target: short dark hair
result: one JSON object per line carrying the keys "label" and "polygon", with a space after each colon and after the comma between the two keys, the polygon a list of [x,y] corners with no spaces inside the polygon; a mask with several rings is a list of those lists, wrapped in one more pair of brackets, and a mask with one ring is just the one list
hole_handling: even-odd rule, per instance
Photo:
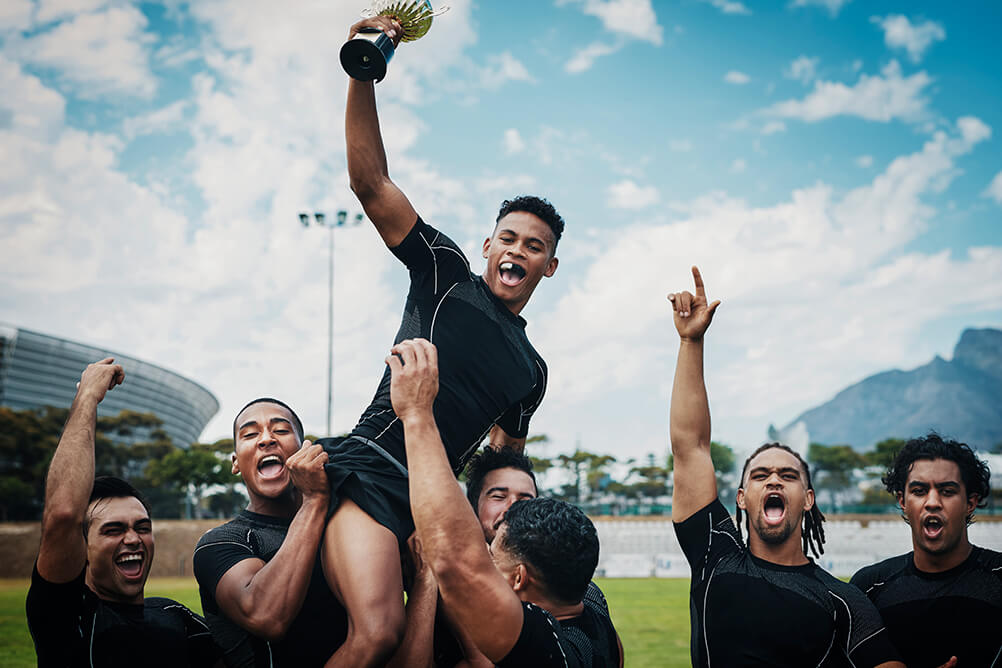
{"label": "short dark hair", "polygon": [[[975,494],[978,498],[977,508],[986,506],[991,493],[990,482],[990,471],[986,463],[978,458],[974,452],[967,444],[952,440],[943,439],[938,433],[931,432],[925,436],[909,440],[898,453],[882,479],[887,491],[894,495],[903,494],[906,490],[907,478],[915,461],[920,460],[942,459],[955,462],[958,466],[968,497]],[[973,509],[967,517],[967,523],[971,524],[974,513]]]}
{"label": "short dark hair", "polygon": [[512,468],[525,472],[532,479],[534,487],[538,488],[533,471],[533,465],[528,456],[516,451],[510,446],[506,445],[498,449],[488,446],[473,456],[467,464],[466,473],[466,489],[467,497],[476,513],[478,510],[478,501],[483,488],[485,476],[491,471],[503,468]]}
{"label": "short dark hair", "polygon": [[502,540],[502,547],[529,564],[540,574],[546,591],[561,603],[576,604],[582,600],[598,563],[599,541],[594,525],[581,509],[566,502],[548,498],[518,500],[506,512],[504,522],[507,528]]}
{"label": "short dark hair", "polygon": [[535,215],[549,226],[554,236],[554,253],[565,226],[564,220],[548,200],[530,195],[521,195],[512,199],[506,200],[502,203],[496,219],[496,223],[509,213],[521,211]]}
{"label": "short dark hair", "polygon": [[89,530],[90,520],[89,506],[94,502],[102,499],[135,497],[142,505],[150,516],[150,505],[142,493],[130,483],[124,479],[113,476],[99,476],[95,478],[91,494],[88,503],[88,510],[85,514],[83,524],[83,530],[85,538]]}
{"label": "short dark hair", "polygon": [[[802,529],[802,547],[805,557],[809,555],[809,549],[817,557],[824,553],[825,534],[823,525],[825,518],[816,500],[809,512],[804,514]],[[798,461],[804,474],[808,491],[814,491],[808,464],[799,454],[787,445],[776,442],[764,444],[755,450],[746,460],[743,466],[739,483],[739,487],[743,488],[749,464],[758,454],[770,449],[780,449],[793,455]],[[735,521],[739,538],[742,538],[741,507],[736,505]],[[749,518],[746,518],[745,524],[750,537],[751,530]]]}
{"label": "short dark hair", "polygon": [[304,438],[304,431],[302,423],[300,419],[293,409],[285,403],[274,398],[266,397],[260,397],[249,402],[242,407],[237,413],[234,418],[233,425],[233,430],[234,448],[236,444],[237,432],[237,420],[244,411],[251,406],[260,403],[271,403],[282,407],[289,411],[292,418],[292,424],[297,435],[301,442]]}

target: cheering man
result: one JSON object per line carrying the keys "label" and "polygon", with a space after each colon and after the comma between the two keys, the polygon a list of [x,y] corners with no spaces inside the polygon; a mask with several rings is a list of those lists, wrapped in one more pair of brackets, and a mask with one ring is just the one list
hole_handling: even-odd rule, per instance
{"label": "cheering man", "polygon": [[719,500],[710,449],[710,416],[703,374],[703,337],[720,302],[708,303],[701,276],[694,266],[695,293],[670,294],[680,345],[670,409],[670,433],[674,465],[673,521],[680,544],[691,567],[691,658],[693,666],[811,666],[902,667],[874,605],[856,589],[825,572],[806,555],[809,545],[818,551],[823,544],[822,515],[816,510],[808,466],[795,452],[777,443],[760,447],[745,464],[737,496],[738,524],[741,511],[748,515],[748,544],[741,541],[741,533]]}

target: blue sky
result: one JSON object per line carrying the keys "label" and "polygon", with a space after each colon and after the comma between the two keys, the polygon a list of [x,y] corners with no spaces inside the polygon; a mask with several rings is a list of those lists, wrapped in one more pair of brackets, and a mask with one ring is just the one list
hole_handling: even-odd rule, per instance
{"label": "blue sky", "polygon": [[[568,221],[556,275],[541,284],[525,312],[530,336],[550,366],[552,383],[532,427],[551,436],[546,455],[581,447],[626,458],[667,450],[667,405],[677,345],[664,294],[689,287],[689,265],[701,266],[711,295],[724,301],[708,338],[707,373],[716,437],[744,451],[763,441],[768,423],[782,424],[872,372],[921,365],[937,354],[947,358],[965,326],[1002,326],[1002,91],[998,4],[794,0],[790,2],[579,0],[513,3],[456,1],[422,40],[401,46],[377,92],[391,173],[424,217],[468,249],[475,268],[500,200],[525,191],[549,197]],[[336,54],[363,1],[283,3],[225,0],[136,4],[103,0],[7,0],[0,11],[0,321],[121,350],[196,378],[216,393],[223,407],[203,438],[224,437],[236,408],[257,395],[275,395],[296,406],[311,431],[324,429],[326,383],[326,235],[299,227],[298,211],[359,209],[346,183],[343,128],[345,81]],[[373,393],[402,308],[407,276],[368,226],[336,233],[335,429],[349,429]]]}

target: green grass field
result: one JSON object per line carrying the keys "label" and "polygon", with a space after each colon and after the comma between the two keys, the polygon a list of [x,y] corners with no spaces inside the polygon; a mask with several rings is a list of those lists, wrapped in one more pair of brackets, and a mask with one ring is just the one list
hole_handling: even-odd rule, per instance
{"label": "green grass field", "polygon": [[[658,667],[664,668],[689,666],[688,641],[688,580],[642,579],[603,579],[597,581],[607,596],[614,622],[621,637],[626,653],[626,665],[632,668]],[[28,580],[0,580],[0,664],[6,668],[30,668],[36,665],[34,652],[24,616],[24,603],[28,585]],[[199,613],[201,609],[195,581],[188,578],[157,578],[149,581],[146,592],[150,596],[164,596],[180,601]]]}

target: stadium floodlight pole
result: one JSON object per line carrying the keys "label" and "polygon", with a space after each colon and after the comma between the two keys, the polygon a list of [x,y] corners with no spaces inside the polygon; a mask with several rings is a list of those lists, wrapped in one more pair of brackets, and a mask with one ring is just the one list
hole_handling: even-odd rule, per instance
{"label": "stadium floodlight pole", "polygon": [[[335,221],[328,222],[324,212],[314,212],[313,217],[315,225],[327,229],[329,234],[329,271],[328,328],[328,356],[326,436],[332,436],[333,408],[333,326],[334,304],[334,227],[344,227],[348,218],[348,210],[337,210]],[[310,227],[310,216],[306,213],[298,213],[299,221],[305,227]],[[354,216],[352,225],[359,225],[363,218],[362,213],[358,213]]]}

